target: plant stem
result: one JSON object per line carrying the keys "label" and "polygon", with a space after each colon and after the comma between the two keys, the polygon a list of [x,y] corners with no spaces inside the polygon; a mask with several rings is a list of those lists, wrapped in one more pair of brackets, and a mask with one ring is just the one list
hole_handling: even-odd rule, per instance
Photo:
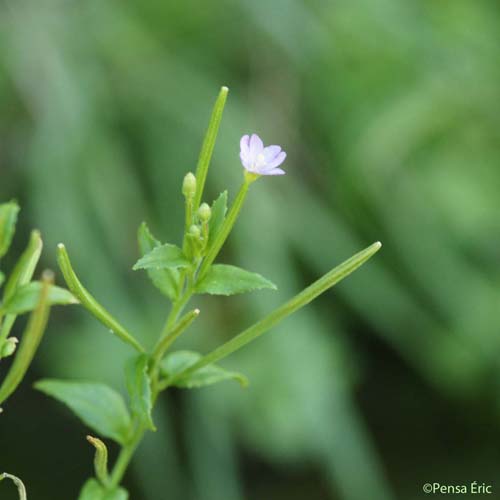
{"label": "plant stem", "polygon": [[153,395],[156,399],[159,370],[159,365],[165,354],[174,341],[184,332],[200,313],[199,309],[194,309],[186,314],[160,338],[151,356],[151,362],[150,375]]}
{"label": "plant stem", "polygon": [[193,373],[205,366],[223,359],[269,330],[288,316],[313,300],[318,296],[347,276],[363,264],[381,248],[381,242],[376,242],[347,260],[306,288],[287,302],[247,329],[202,358],[197,362],[172,378],[162,381],[158,387],[161,392],[177,380]]}
{"label": "plant stem", "polygon": [[122,480],[128,466],[137,447],[143,438],[145,431],[144,427],[137,423],[137,428],[132,438],[127,444],[123,446],[114,465],[113,470],[110,476],[109,490],[113,490],[119,485]]}
{"label": "plant stem", "polygon": [[203,260],[198,273],[198,279],[201,279],[208,270],[210,266],[214,261],[229,235],[238,217],[246,197],[250,185],[255,179],[245,175],[244,181],[233,203],[229,212],[209,249],[207,254]]}
{"label": "plant stem", "polygon": [[[196,309],[185,315],[181,320],[177,322],[178,317],[193,294],[192,288],[187,288],[183,295],[173,303],[172,307],[168,316],[160,338],[151,356],[152,362],[150,368],[150,372],[152,391],[152,403],[155,404],[159,392],[158,387],[159,365],[163,356],[170,345],[190,324],[199,315],[199,310]],[[146,430],[143,426],[137,423],[137,428],[130,442],[122,447],[114,466],[110,476],[109,489],[112,490],[118,486],[122,479],[137,447],[142,440]]]}

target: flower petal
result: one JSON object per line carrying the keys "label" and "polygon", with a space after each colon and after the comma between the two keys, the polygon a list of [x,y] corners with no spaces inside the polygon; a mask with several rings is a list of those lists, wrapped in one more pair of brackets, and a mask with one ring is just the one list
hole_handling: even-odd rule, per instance
{"label": "flower petal", "polygon": [[244,151],[240,152],[240,159],[245,169],[249,170],[251,166],[251,162],[249,159],[248,155],[247,155],[242,152]]}
{"label": "flower petal", "polygon": [[265,173],[262,173],[262,175],[284,175],[286,172],[283,170],[279,168],[274,168],[274,169],[266,171]]}
{"label": "flower petal", "polygon": [[259,136],[256,134],[252,134],[252,135],[249,142],[249,146],[250,154],[255,157],[263,151],[264,147],[263,143]]}
{"label": "flower petal", "polygon": [[281,151],[273,160],[267,163],[266,168],[266,174],[268,170],[273,169],[283,163],[287,155],[284,151]]}
{"label": "flower petal", "polygon": [[249,135],[243,135],[240,141],[240,152],[246,156],[248,155],[249,151],[249,143],[250,139]]}
{"label": "flower petal", "polygon": [[264,148],[263,152],[266,162],[267,163],[271,162],[281,151],[281,147],[277,145],[271,145]]}

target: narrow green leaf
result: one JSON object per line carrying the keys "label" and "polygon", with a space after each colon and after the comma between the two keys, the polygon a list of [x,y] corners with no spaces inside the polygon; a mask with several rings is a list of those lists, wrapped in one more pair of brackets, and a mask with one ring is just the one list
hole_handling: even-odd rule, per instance
{"label": "narrow green leaf", "polygon": [[[248,379],[243,375],[239,373],[226,370],[215,364],[210,364],[185,377],[176,378],[172,385],[181,388],[198,388],[210,385],[227,380],[236,380],[244,387],[248,385]],[[200,353],[189,351],[176,351],[166,356],[161,365],[161,372],[167,379],[172,379],[198,362],[203,357]]]}
{"label": "narrow green leaf", "polygon": [[224,190],[219,196],[213,203],[211,209],[212,210],[211,217],[209,223],[209,245],[212,243],[216,235],[220,229],[224,221],[227,210],[227,204],[228,192]]}
{"label": "narrow green leaf", "polygon": [[380,242],[376,242],[354,255],[327,273],[293,297],[288,301],[248,328],[203,357],[193,365],[174,376],[161,382],[158,387],[161,391],[169,386],[195,373],[204,367],[212,364],[232,354],[268,331],[287,317],[313,300],[321,294],[342,280],[356,270],[374,255],[382,246]]}
{"label": "narrow green leaf", "polygon": [[148,376],[148,363],[149,359],[147,355],[142,354],[133,358],[126,363],[125,369],[127,390],[130,398],[130,406],[133,416],[137,416],[142,424],[146,427],[154,431],[156,429],[152,420],[151,411],[152,413],[152,400],[150,380]]}
{"label": "narrow green leaf", "polygon": [[28,284],[32,278],[39,260],[43,247],[43,243],[39,231],[35,230],[30,234],[30,239],[26,248],[18,260],[7,282],[4,293],[4,301],[7,301],[15,292],[18,287]]}
{"label": "narrow green leaf", "polygon": [[14,235],[18,215],[20,208],[16,202],[13,201],[6,203],[0,205],[0,258],[6,254],[11,244]]}
{"label": "narrow green leaf", "polygon": [[[4,312],[16,315],[25,313],[35,309],[38,303],[43,284],[37,280],[26,285],[19,287],[9,299],[0,308]],[[48,295],[48,301],[49,305],[66,305],[77,304],[78,300],[67,290],[56,286],[51,286]]]}
{"label": "narrow green leaf", "polygon": [[[12,271],[4,289],[3,300],[5,302],[9,300],[19,287],[24,285],[30,282],[32,278],[43,248],[43,243],[39,231],[33,230],[27,247],[18,260]],[[7,338],[13,326],[16,319],[16,314],[7,314],[3,321],[0,332],[0,340]],[[0,307],[0,316],[3,314]]]}
{"label": "narrow green leaf", "polygon": [[200,204],[208,171],[216,140],[221,120],[229,89],[226,87],[222,87],[215,103],[203,143],[198,162],[195,176],[197,181],[196,190],[193,206],[193,211],[196,212]]}
{"label": "narrow green leaf", "polygon": [[180,248],[174,245],[169,244],[165,244],[155,248],[140,259],[137,262],[133,267],[134,270],[143,269],[156,269],[179,268],[189,267],[190,263],[185,256]]}
{"label": "narrow green leaf", "polygon": [[276,286],[271,282],[260,275],[231,265],[216,264],[212,266],[197,285],[196,290],[197,293],[206,293],[216,295],[230,295],[248,292],[254,290],[266,288],[276,290]]}
{"label": "narrow green leaf", "polygon": [[42,277],[43,285],[36,308],[31,314],[27,325],[21,339],[21,343],[10,369],[0,387],[0,404],[6,400],[15,390],[22,380],[29,367],[42,338],[44,332],[48,321],[50,308],[48,301],[48,297],[51,286],[53,282],[53,274],[49,272],[45,272]]}
{"label": "narrow green leaf", "polygon": [[2,286],[5,280],[5,275],[1,270],[0,272],[0,287]]}
{"label": "narrow green leaf", "polygon": [[78,500],[128,500],[129,496],[128,492],[124,488],[119,487],[111,491],[107,490],[105,487],[101,486],[97,480],[91,477],[84,485],[79,495]]}
{"label": "narrow green leaf", "polygon": [[35,383],[35,388],[67,405],[85,424],[93,429],[102,436],[110,438],[123,445],[127,442],[131,432],[131,419],[121,395],[114,390],[104,384],[66,381],[51,379],[45,379]]}
{"label": "narrow green leaf", "polygon": [[[147,274],[154,285],[157,289],[173,301],[178,296],[179,281],[179,274],[178,270],[174,268],[168,269],[148,269]],[[149,253],[155,248],[161,246],[161,242],[153,236],[145,222],[140,225],[138,232],[138,241],[141,257]]]}
{"label": "narrow green leaf", "polygon": [[62,272],[67,285],[70,290],[85,308],[97,319],[108,328],[114,334],[126,343],[132,346],[139,352],[144,352],[144,349],[140,343],[100,304],[97,301],[81,283],[73,269],[69,256],[64,245],[59,243],[57,257],[59,266]]}

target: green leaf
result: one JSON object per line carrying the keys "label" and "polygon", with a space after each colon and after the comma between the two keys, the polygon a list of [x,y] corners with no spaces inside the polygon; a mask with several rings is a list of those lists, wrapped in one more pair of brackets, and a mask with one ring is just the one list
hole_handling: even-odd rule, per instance
{"label": "green leaf", "polygon": [[[47,270],[42,276],[43,285],[37,306],[30,315],[29,320],[21,338],[21,342],[16,355],[12,364],[0,387],[0,404],[4,402],[15,390],[22,380],[31,363],[37,349],[40,343],[48,321],[50,308],[48,301],[49,290],[53,282],[53,274]],[[16,317],[10,315],[4,319]]]}
{"label": "green leaf", "polygon": [[[179,275],[178,270],[174,268],[168,269],[152,269],[147,269],[147,274],[154,285],[157,289],[173,301],[178,296]],[[161,242],[153,236],[145,222],[140,225],[138,232],[138,241],[141,254],[143,256],[149,253],[155,248],[161,246]]]}
{"label": "green leaf", "polygon": [[13,201],[6,203],[0,205],[0,258],[6,254],[11,244],[14,235],[17,218],[20,208],[16,202]]}
{"label": "green leaf", "polygon": [[223,85],[220,90],[219,94],[215,103],[201,150],[197,165],[196,174],[195,174],[197,182],[196,187],[196,191],[193,202],[194,211],[197,211],[201,201],[210,162],[213,152],[220,124],[229,89]]}
{"label": "green leaf", "polygon": [[133,415],[138,417],[143,425],[152,430],[156,430],[151,416],[152,408],[152,399],[150,383],[147,371],[149,358],[146,354],[142,354],[133,358],[127,362],[125,367],[126,381],[126,385],[130,398],[130,407]]}
{"label": "green leaf", "polygon": [[59,244],[58,247],[57,257],[59,266],[62,272],[67,285],[70,290],[78,299],[84,308],[86,308],[90,313],[110,330],[110,332],[120,338],[121,340],[130,345],[140,352],[144,352],[144,349],[138,341],[98,302],[82,284],[75,273],[64,244]]}
{"label": "green leaf", "polygon": [[[171,385],[182,388],[198,388],[210,385],[227,380],[236,380],[243,386],[248,386],[248,379],[243,375],[239,373],[226,370],[215,364],[210,364],[190,374],[186,377],[180,377]],[[189,351],[176,351],[166,356],[161,365],[161,371],[168,379],[174,377],[193,365],[203,357],[200,353]]]}
{"label": "green leaf", "polygon": [[[31,232],[29,243],[26,248],[18,260],[6,283],[3,295],[3,303],[7,302],[13,295],[20,286],[28,284],[32,278],[43,248],[43,243],[39,231],[35,230]],[[1,338],[6,338],[9,334],[15,322],[16,318],[16,314],[7,314],[3,322],[0,334]]]}
{"label": "green leaf", "polygon": [[32,278],[39,260],[43,247],[43,243],[39,231],[35,230],[31,232],[30,239],[26,248],[18,260],[11,274],[5,287],[4,296],[4,301],[6,301],[13,295],[17,288],[30,282]]}
{"label": "green leaf", "polygon": [[0,272],[0,285],[1,287],[5,280],[5,275],[1,270]]}
{"label": "green leaf", "polygon": [[266,288],[276,290],[276,286],[271,282],[260,275],[234,266],[220,264],[212,265],[212,266],[196,286],[196,293],[206,293],[216,295],[230,295],[248,292],[254,290]]}
{"label": "green leaf", "polygon": [[188,267],[190,263],[185,256],[180,248],[174,245],[169,244],[165,244],[155,248],[140,259],[137,262],[133,267],[134,270],[143,269],[156,269],[181,268]]}
{"label": "green leaf", "polygon": [[91,477],[84,485],[79,495],[78,500],[128,500],[129,496],[128,492],[124,488],[119,487],[111,491],[107,490],[95,479]]}
{"label": "green leaf", "polygon": [[[4,312],[10,314],[22,314],[31,311],[37,306],[42,288],[42,282],[36,281],[23,286],[19,287],[10,298],[0,308]],[[48,295],[48,305],[64,305],[77,304],[78,300],[67,290],[56,286],[51,286]]]}
{"label": "green leaf", "polygon": [[212,243],[217,233],[222,225],[224,221],[227,210],[227,201],[228,195],[227,191],[223,191],[219,196],[213,203],[211,209],[212,210],[211,217],[209,223],[209,245]]}
{"label": "green leaf", "polygon": [[75,382],[51,379],[45,379],[35,383],[35,388],[67,405],[83,422],[101,435],[110,438],[123,445],[129,438],[131,431],[131,419],[121,395],[106,385],[98,383]]}

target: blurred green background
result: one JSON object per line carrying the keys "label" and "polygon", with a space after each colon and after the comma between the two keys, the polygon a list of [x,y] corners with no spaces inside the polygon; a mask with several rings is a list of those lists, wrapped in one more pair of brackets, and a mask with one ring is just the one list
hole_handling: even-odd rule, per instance
{"label": "blurred green background", "polygon": [[[491,484],[500,499],[500,277],[499,256],[500,234],[500,5],[496,1],[304,0],[181,2],[153,0],[20,0],[0,3],[0,200],[17,198],[24,207],[13,253],[24,248],[31,226],[41,228],[45,241],[44,266],[55,268],[55,245],[63,240],[86,286],[145,342],[152,343],[168,308],[144,275],[130,270],[137,257],[135,233],[143,219],[163,241],[179,242],[182,229],[181,178],[194,167],[211,108],[221,84],[231,90],[209,175],[207,202],[227,187],[233,197],[240,181],[239,137],[254,131],[288,151],[285,178],[264,178],[253,186],[243,214],[220,259],[265,274],[280,290],[227,299],[197,299],[204,319],[178,345],[205,351],[224,341],[356,251],[379,239],[385,246],[365,267],[269,334],[223,363],[248,375],[252,384],[244,391],[231,382],[196,392],[173,391],[161,398],[155,417],[159,430],[143,443],[125,481],[133,500],[277,500],[282,499],[383,500],[424,498],[423,483],[464,484],[474,480]],[[92,472],[92,451],[84,438],[87,431],[63,406],[32,390],[32,382],[41,376],[101,380],[123,389],[122,362],[132,353],[80,308],[55,310],[40,352],[27,380],[9,403],[0,421],[0,467],[24,478],[31,499],[74,500],[82,483]],[[17,499],[12,485],[1,484],[0,499]]]}

